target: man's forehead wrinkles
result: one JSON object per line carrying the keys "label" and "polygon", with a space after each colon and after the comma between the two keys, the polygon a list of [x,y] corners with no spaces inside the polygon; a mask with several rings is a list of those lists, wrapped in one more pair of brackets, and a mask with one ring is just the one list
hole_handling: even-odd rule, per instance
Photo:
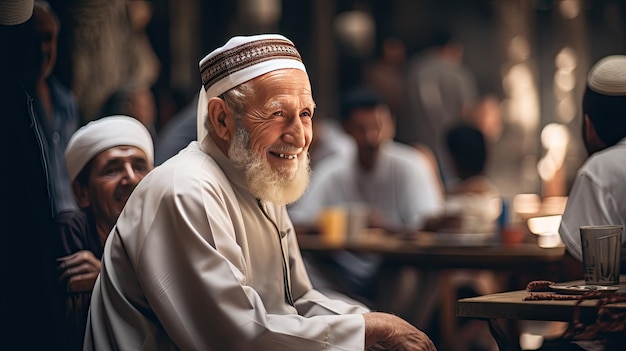
{"label": "man's forehead wrinkles", "polygon": [[314,108],[315,104],[312,99],[308,98],[297,98],[286,96],[282,97],[278,97],[271,98],[265,105],[265,106],[269,108],[292,107],[297,105],[298,108]]}

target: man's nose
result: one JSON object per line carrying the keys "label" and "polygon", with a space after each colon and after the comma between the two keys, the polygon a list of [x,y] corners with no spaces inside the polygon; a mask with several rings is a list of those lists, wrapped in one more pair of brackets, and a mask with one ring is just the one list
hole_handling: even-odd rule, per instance
{"label": "man's nose", "polygon": [[134,170],[133,166],[129,163],[128,163],[124,165],[124,176],[122,180],[126,182],[128,184],[137,184],[139,180],[139,174]]}
{"label": "man's nose", "polygon": [[376,145],[379,143],[381,135],[381,130],[379,129],[370,129],[366,131],[365,135],[367,144],[370,145]]}
{"label": "man's nose", "polygon": [[285,142],[295,146],[295,147],[302,148],[306,145],[305,128],[300,118],[298,117],[294,117],[288,127],[287,132],[283,135],[283,139]]}

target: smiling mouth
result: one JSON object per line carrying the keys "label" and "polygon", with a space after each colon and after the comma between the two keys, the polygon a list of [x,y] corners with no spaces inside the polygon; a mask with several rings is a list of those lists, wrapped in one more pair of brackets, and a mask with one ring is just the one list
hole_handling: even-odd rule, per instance
{"label": "smiling mouth", "polygon": [[286,154],[280,153],[270,152],[271,154],[280,158],[290,160],[295,159],[297,158],[297,154]]}

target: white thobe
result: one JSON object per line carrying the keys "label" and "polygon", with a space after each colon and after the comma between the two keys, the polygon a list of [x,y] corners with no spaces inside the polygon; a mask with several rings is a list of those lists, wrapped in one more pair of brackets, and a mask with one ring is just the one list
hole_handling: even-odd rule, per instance
{"label": "white thobe", "polygon": [[212,142],[205,151],[194,141],[183,151],[155,169],[142,180],[129,199],[105,245],[101,272],[94,288],[84,343],[84,350],[146,349],[158,350],[364,350],[364,308],[328,298],[312,288],[302,260],[292,224],[284,207],[260,201],[249,193],[242,173],[235,169],[227,157]]}
{"label": "white thobe", "polygon": [[[626,228],[626,172],[626,137],[615,145],[604,150],[591,155],[578,172],[569,195],[559,230],[560,237],[571,255],[582,262],[582,250],[579,227],[589,225],[622,225]],[[626,234],[622,233],[622,244],[626,246]]]}

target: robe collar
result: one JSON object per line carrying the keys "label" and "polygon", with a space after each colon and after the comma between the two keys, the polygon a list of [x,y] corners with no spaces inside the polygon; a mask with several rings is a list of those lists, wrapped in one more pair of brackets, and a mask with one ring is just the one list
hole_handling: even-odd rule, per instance
{"label": "robe collar", "polygon": [[219,149],[210,136],[206,136],[203,142],[200,146],[201,150],[205,152],[215,160],[219,166],[227,176],[231,183],[235,184],[239,187],[248,190],[248,184],[246,179],[245,174],[242,170],[236,168],[232,161]]}

